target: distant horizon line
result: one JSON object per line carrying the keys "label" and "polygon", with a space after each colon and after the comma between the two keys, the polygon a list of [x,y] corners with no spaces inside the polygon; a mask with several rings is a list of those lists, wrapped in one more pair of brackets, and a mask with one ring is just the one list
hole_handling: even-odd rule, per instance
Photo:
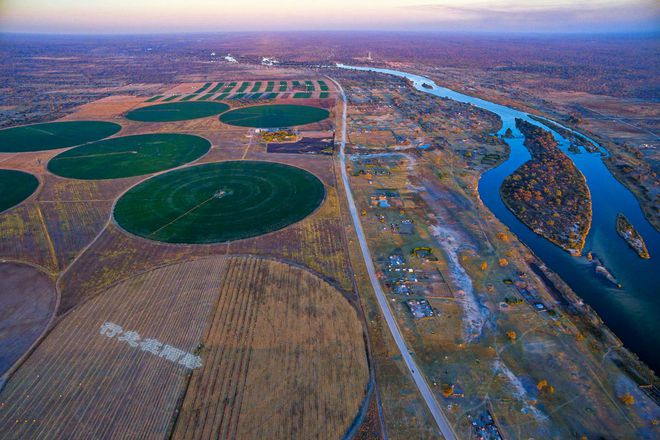
{"label": "distant horizon line", "polygon": [[438,30],[420,30],[406,29],[396,30],[374,29],[338,29],[308,30],[301,29],[297,30],[239,30],[217,31],[190,31],[168,32],[66,32],[30,31],[0,31],[0,35],[31,36],[42,36],[85,37],[93,36],[98,37],[123,36],[180,36],[238,34],[286,34],[290,33],[305,34],[322,34],[326,33],[341,34],[360,33],[367,34],[422,34],[479,36],[479,35],[502,36],[622,36],[660,36],[660,30],[624,31],[620,30],[610,31],[586,31],[582,32],[570,31],[540,31],[536,32],[524,31],[509,31],[505,32],[484,30],[480,31]]}

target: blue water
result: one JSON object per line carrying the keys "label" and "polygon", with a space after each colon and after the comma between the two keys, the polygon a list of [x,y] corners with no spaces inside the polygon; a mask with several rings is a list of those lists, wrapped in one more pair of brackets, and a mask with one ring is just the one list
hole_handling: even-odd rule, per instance
{"label": "blue water", "polygon": [[[544,125],[530,118],[526,113],[478,98],[465,95],[437,85],[428,78],[396,70],[338,65],[338,67],[389,74],[409,79],[418,91],[474,105],[497,114],[502,119],[502,127],[498,134],[502,134],[509,128],[514,132],[514,139],[505,139],[511,150],[509,158],[500,165],[484,173],[479,182],[479,194],[485,205],[542,260],[553,270],[561,276],[584,301],[592,307],[628,348],[634,352],[656,372],[660,372],[660,265],[656,264],[660,256],[660,235],[645,218],[639,205],[633,194],[614,178],[603,162],[601,153],[587,153],[573,154],[567,150],[570,143],[557,133],[553,133],[563,151],[570,157],[586,178],[592,196],[593,220],[583,253],[592,251],[621,284],[623,288],[617,288],[594,271],[594,265],[584,257],[574,257],[526,227],[506,207],[498,194],[503,179],[531,158],[521,133],[515,126],[515,119],[519,118],[546,129]],[[616,233],[616,215],[620,212],[626,216],[643,237],[652,258],[648,260],[641,259]],[[430,90],[422,86],[423,82],[434,87]],[[603,155],[608,153],[601,147]]]}

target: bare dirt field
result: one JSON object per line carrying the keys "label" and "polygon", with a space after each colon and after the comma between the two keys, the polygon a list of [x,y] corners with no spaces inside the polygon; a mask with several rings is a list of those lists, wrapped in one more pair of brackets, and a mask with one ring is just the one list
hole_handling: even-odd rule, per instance
{"label": "bare dirt field", "polygon": [[55,311],[56,293],[53,281],[43,272],[31,266],[14,263],[0,264],[0,376],[6,372],[23,354],[45,329],[51,317]]}

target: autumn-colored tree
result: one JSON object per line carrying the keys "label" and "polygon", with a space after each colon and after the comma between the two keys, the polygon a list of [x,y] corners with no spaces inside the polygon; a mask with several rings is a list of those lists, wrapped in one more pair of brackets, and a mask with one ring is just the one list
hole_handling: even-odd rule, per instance
{"label": "autumn-colored tree", "polygon": [[488,268],[488,263],[485,261],[481,263],[480,267],[482,271],[486,271]]}
{"label": "autumn-colored tree", "polygon": [[454,393],[454,389],[453,385],[449,384],[443,384],[442,387],[442,392],[445,398],[449,397]]}
{"label": "autumn-colored tree", "polygon": [[623,403],[628,406],[633,405],[635,402],[635,400],[633,396],[629,393],[624,393],[620,398]]}
{"label": "autumn-colored tree", "polygon": [[499,258],[498,262],[500,267],[504,267],[508,265],[509,263],[507,259],[502,257],[503,258]]}
{"label": "autumn-colored tree", "polygon": [[509,340],[514,341],[517,339],[517,335],[516,332],[511,330],[512,331],[508,331],[506,334],[509,339]]}

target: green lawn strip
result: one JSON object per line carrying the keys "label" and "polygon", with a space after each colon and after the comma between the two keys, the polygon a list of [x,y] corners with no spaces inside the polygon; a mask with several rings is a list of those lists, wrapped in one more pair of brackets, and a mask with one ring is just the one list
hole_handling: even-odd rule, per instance
{"label": "green lawn strip", "polygon": [[189,101],[198,96],[197,94],[191,94],[182,98],[181,101]]}
{"label": "green lawn strip", "polygon": [[61,122],[44,123],[20,126],[0,130],[0,152],[24,152],[49,150],[68,147],[102,139],[115,134],[121,130],[121,126],[115,123],[100,121],[65,121]]}
{"label": "green lawn strip", "polygon": [[329,89],[328,85],[327,84],[324,80],[319,80],[317,81],[319,85],[321,91],[328,91]]}
{"label": "green lawn strip", "polygon": [[30,196],[37,189],[39,182],[37,178],[33,175],[25,172],[14,170],[0,169],[0,213],[12,207],[17,205]]}
{"label": "green lawn strip", "polygon": [[243,82],[237,91],[239,93],[245,92],[249,86],[250,83],[248,82]]}
{"label": "green lawn strip", "polygon": [[250,94],[249,99],[255,100],[258,100],[262,95],[262,93],[255,93],[251,95]]}
{"label": "green lawn strip", "polygon": [[163,100],[163,102],[169,102],[174,100],[180,96],[181,95],[171,95]]}
{"label": "green lawn strip", "polygon": [[256,81],[258,82],[255,82],[251,90],[251,92],[258,92],[261,87],[262,83],[261,81]]}
{"label": "green lawn strip", "polygon": [[198,99],[198,101],[201,101],[210,99],[215,93],[213,93],[209,92]]}
{"label": "green lawn strip", "polygon": [[88,144],[68,150],[56,156],[47,163],[48,170],[54,174],[64,177],[89,180],[122,178],[147,174],[176,167],[195,160],[207,153],[211,146],[209,141],[201,137],[187,134],[167,133],[158,133],[118,137]]}
{"label": "green lawn strip", "polygon": [[274,90],[275,82],[273,81],[268,81],[267,86],[265,90],[265,92],[272,92]]}
{"label": "green lawn strip", "polygon": [[220,101],[226,99],[229,94],[227,93],[222,93],[215,98],[216,101]]}
{"label": "green lawn strip", "polygon": [[302,98],[311,98],[312,94],[311,92],[296,92],[293,96],[293,98],[301,99]]}
{"label": "green lawn strip", "polygon": [[301,220],[313,212],[322,202],[325,196],[324,184],[312,174],[302,169],[279,163],[247,161],[229,161],[194,166],[176,170],[156,176],[130,189],[118,200],[114,210],[114,217],[120,226],[130,232],[149,239],[177,243],[209,243],[230,241],[259,235],[280,229]]}
{"label": "green lawn strip", "polygon": [[220,120],[224,123],[237,126],[251,127],[270,128],[286,127],[297,125],[302,125],[323,120],[329,116],[329,111],[317,107],[297,105],[288,105],[268,104],[262,105],[245,107],[233,110],[225,113],[220,116]]}
{"label": "green lawn strip", "polygon": [[196,94],[203,92],[209,87],[213,84],[210,82],[208,82],[204,84],[204,85],[194,92]]}
{"label": "green lawn strip", "polygon": [[264,94],[266,95],[262,96],[262,99],[267,99],[269,100],[277,98],[278,94],[279,93],[273,92],[272,93]]}
{"label": "green lawn strip", "polygon": [[212,89],[207,92],[213,94],[219,92],[222,87],[224,86],[224,82],[218,82]]}
{"label": "green lawn strip", "polygon": [[211,101],[179,101],[170,103],[153,105],[136,109],[129,112],[125,115],[126,119],[144,122],[167,122],[201,118],[219,114],[230,108],[227,104]]}
{"label": "green lawn strip", "polygon": [[288,85],[287,81],[280,81],[279,91],[282,92],[286,91],[288,87]]}
{"label": "green lawn strip", "polygon": [[321,92],[319,96],[319,98],[324,99],[329,97],[329,92],[325,91],[327,92]]}
{"label": "green lawn strip", "polygon": [[229,99],[239,100],[245,97],[247,95],[244,93],[238,93],[234,95]]}
{"label": "green lawn strip", "polygon": [[315,89],[314,83],[310,80],[306,80],[308,81],[305,81],[306,86],[306,90],[309,91],[314,91]]}
{"label": "green lawn strip", "polygon": [[162,95],[156,95],[146,100],[145,102],[153,102],[158,100],[162,98],[164,96]]}

